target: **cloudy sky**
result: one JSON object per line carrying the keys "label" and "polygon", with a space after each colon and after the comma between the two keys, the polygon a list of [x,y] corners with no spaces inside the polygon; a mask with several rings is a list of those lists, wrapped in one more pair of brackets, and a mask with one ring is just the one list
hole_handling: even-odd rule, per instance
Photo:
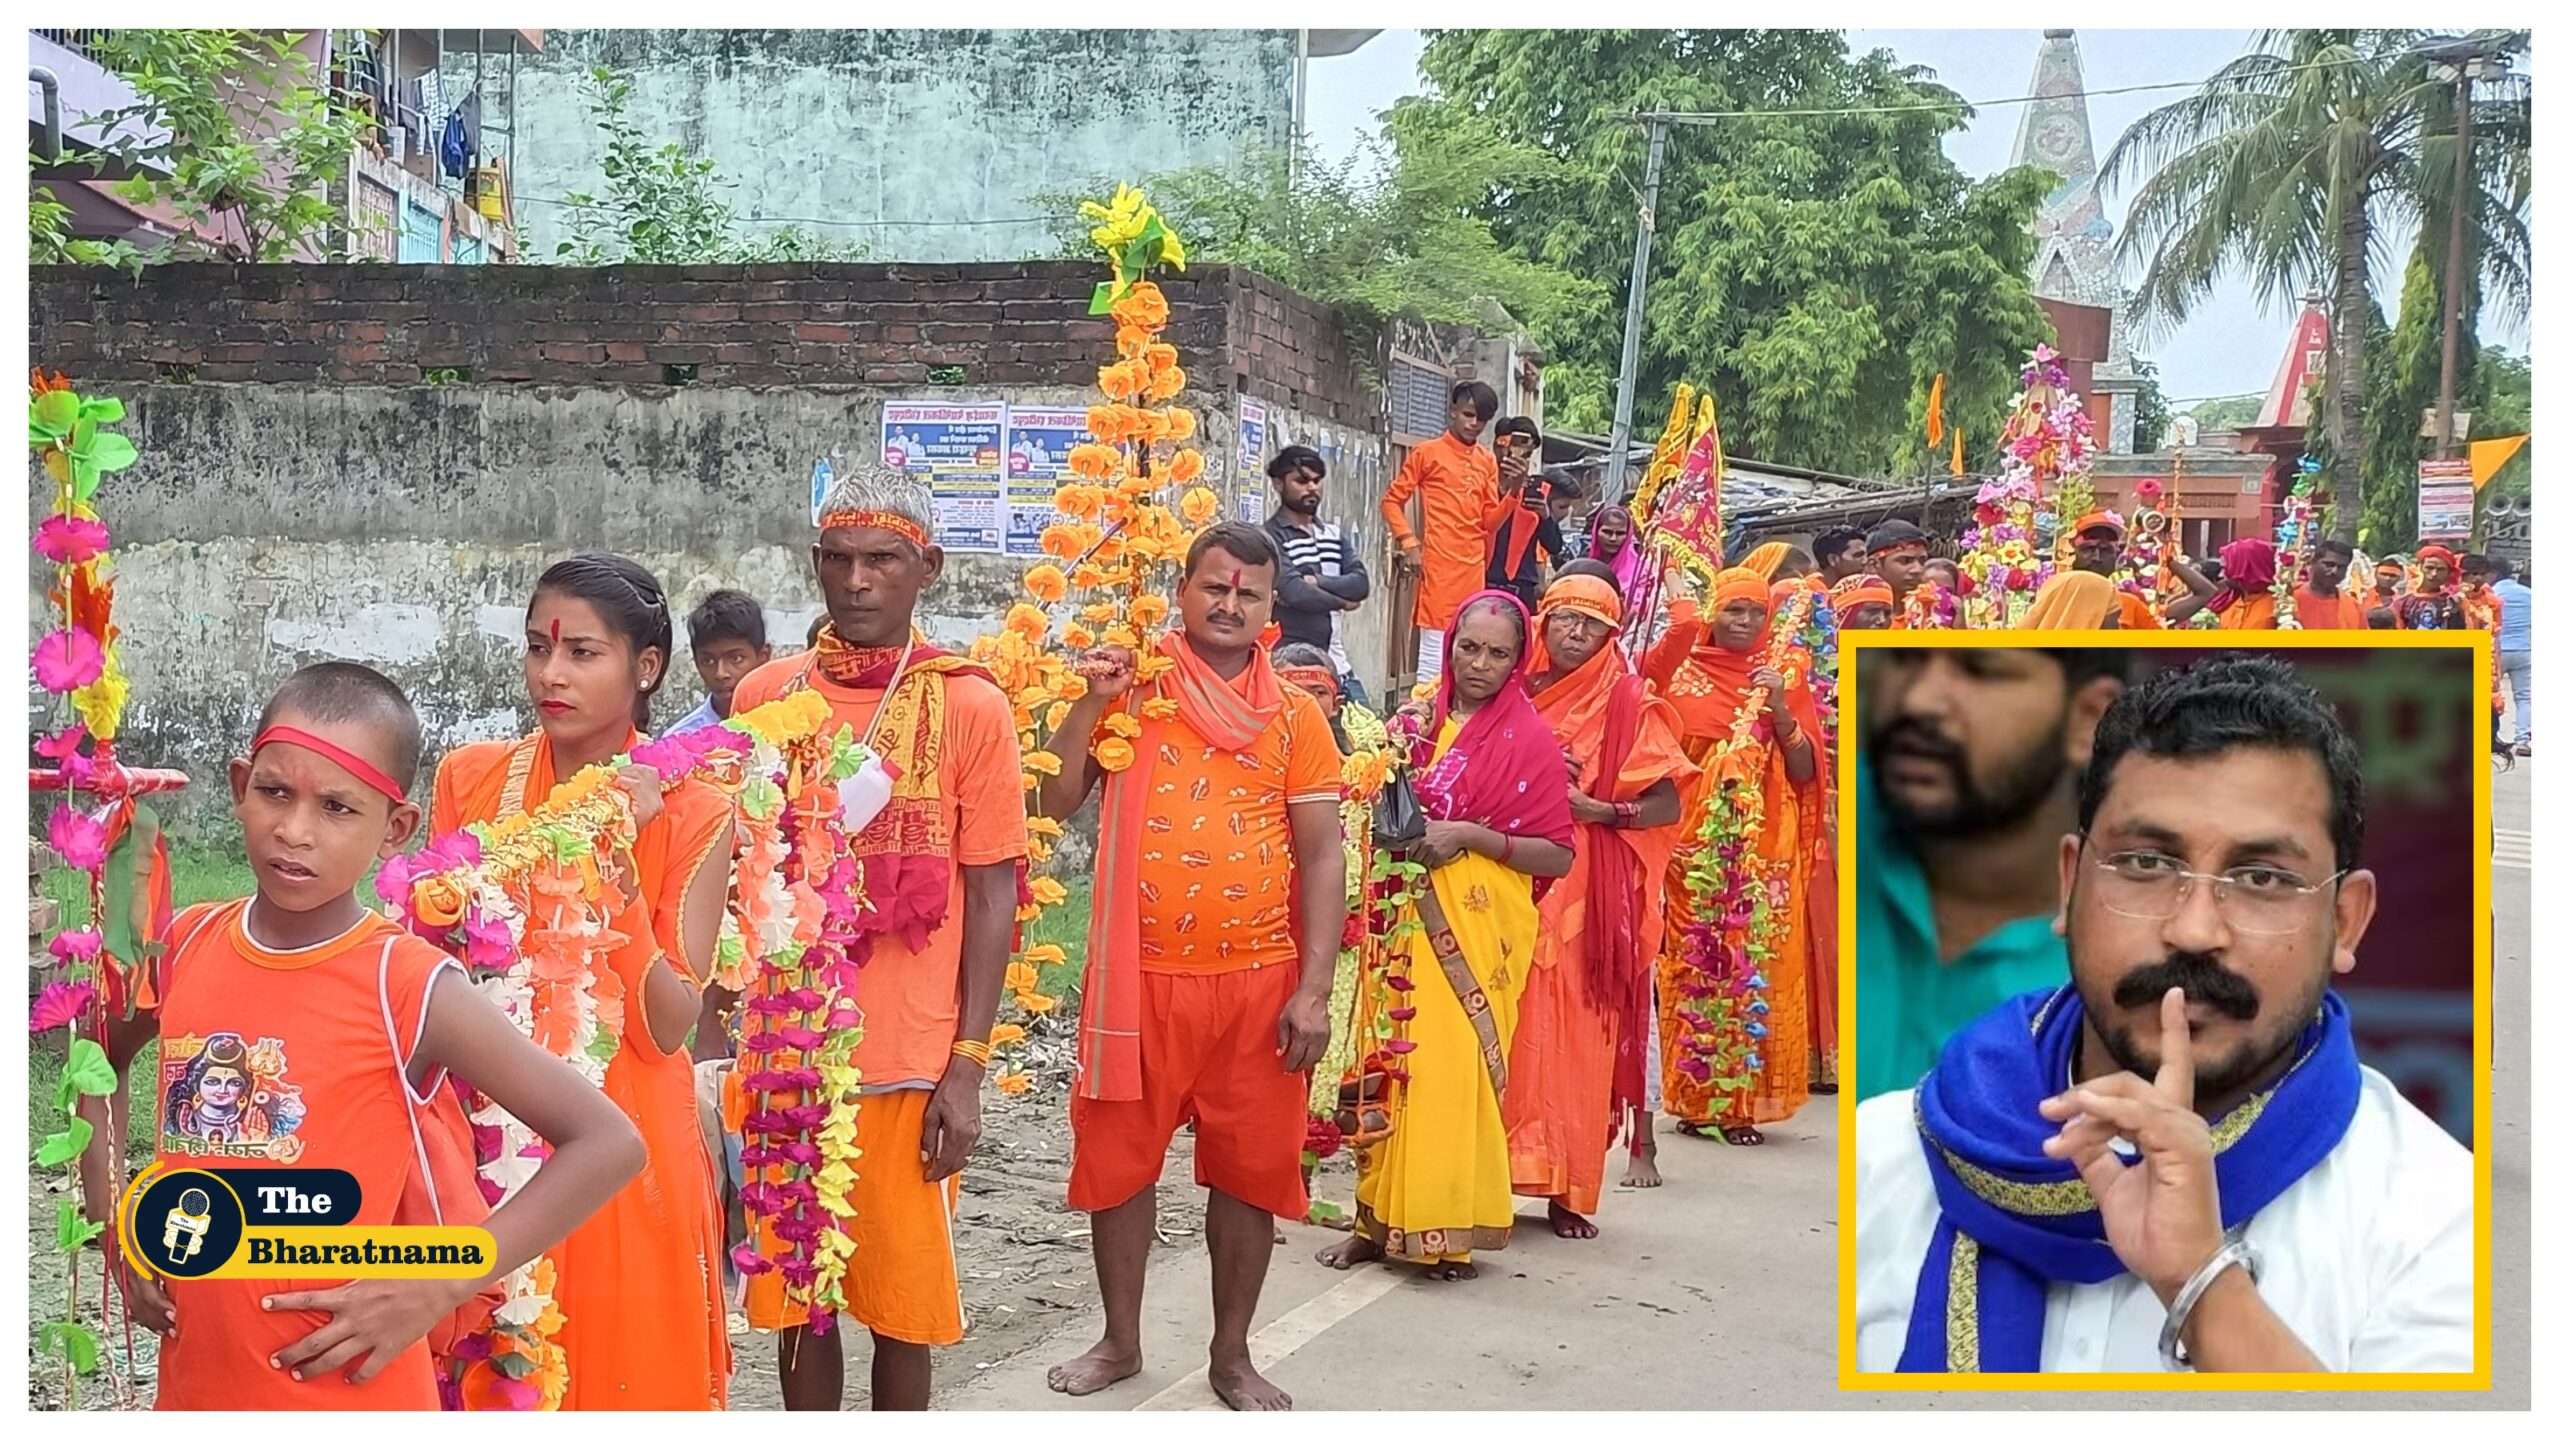
{"label": "cloudy sky", "polygon": [[[2268,388],[2298,309],[2288,298],[2261,311],[2251,284],[2231,280],[2176,332],[2136,339],[2136,350],[2159,363],[2164,387],[2173,399],[2191,400]],[[1400,96],[1420,92],[1421,33],[1390,29],[1350,56],[1316,61],[1310,68],[1308,114],[1312,144],[1330,160],[1350,153],[1361,130],[1374,126],[1374,115]],[[1888,48],[1904,61],[1929,67],[1952,89],[1976,102],[2027,94],[2042,36],[2038,30],[1851,30],[1847,33],[1853,49]],[[2189,30],[2101,31],[2079,31],[2084,80],[2090,90],[2198,79],[2249,48],[2250,31]],[[1979,177],[2006,167],[2022,106],[1981,107],[1971,128],[1948,136],[1948,154],[1964,170]],[[2132,122],[2181,91],[2090,97],[2090,119],[2100,157]],[[2530,349],[2526,323],[2493,314],[2485,340],[2519,350]],[[2396,245],[2381,269],[2386,310],[2394,306],[2404,249]],[[2123,195],[2109,195],[2110,218],[2120,218]]]}

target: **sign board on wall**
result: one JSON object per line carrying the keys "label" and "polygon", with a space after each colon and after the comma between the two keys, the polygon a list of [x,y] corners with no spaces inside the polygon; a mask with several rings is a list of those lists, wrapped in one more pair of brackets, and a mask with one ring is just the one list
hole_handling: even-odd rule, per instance
{"label": "sign board on wall", "polygon": [[1269,414],[1263,401],[1240,396],[1238,408],[1236,489],[1239,517],[1249,523],[1259,523],[1264,517],[1264,466],[1271,454]]}
{"label": "sign board on wall", "polygon": [[1006,469],[1006,554],[1024,559],[1040,555],[1040,533],[1055,520],[1055,493],[1068,469],[1068,454],[1075,446],[1096,440],[1086,426],[1086,410],[1077,407],[1012,407],[1009,412]]}
{"label": "sign board on wall", "polygon": [[2419,461],[2417,533],[2421,539],[2468,541],[2472,532],[2475,495],[2468,459]]}
{"label": "sign board on wall", "polygon": [[888,402],[882,412],[881,462],[885,467],[928,478],[935,510],[936,542],[951,552],[1001,553],[1006,529],[1005,435],[1007,412],[1003,401],[963,401],[945,402]]}

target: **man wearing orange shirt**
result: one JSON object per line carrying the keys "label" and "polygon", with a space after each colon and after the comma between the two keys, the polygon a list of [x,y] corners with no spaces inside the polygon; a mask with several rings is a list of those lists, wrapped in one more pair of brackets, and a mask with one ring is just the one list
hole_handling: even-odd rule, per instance
{"label": "man wearing orange shirt", "polygon": [[[765,664],[737,685],[733,715],[804,688],[823,696],[838,721],[894,769],[890,800],[851,840],[869,903],[860,919],[862,1038],[850,1056],[861,1072],[860,1145],[843,1315],[873,1332],[872,1405],[875,1410],[928,1408],[934,1347],[958,1343],[964,1333],[952,1223],[960,1175],[979,1137],[986,1050],[1014,938],[1019,868],[1029,849],[1011,704],[985,670],[928,644],[912,622],[920,593],[940,577],[944,553],[931,540],[931,500],[909,477],[879,471],[849,474],[824,503],[812,560],[826,615],[813,650]],[[786,1299],[780,1270],[749,1276],[745,1310],[756,1328],[780,1331],[782,1396],[788,1409],[839,1410],[843,1399],[842,1327],[815,1332],[803,1307]],[[747,1100],[733,1075],[727,1102],[742,1122]]]}
{"label": "man wearing orange shirt", "polygon": [[1092,1214],[1095,1262],[1105,1310],[1104,1336],[1087,1353],[1050,1370],[1050,1388],[1069,1395],[1093,1394],[1141,1369],[1140,1319],[1157,1184],[1171,1137],[1186,1118],[1196,1118],[1195,1180],[1211,1190],[1207,1223],[1214,1323],[1207,1379],[1233,1410],[1287,1410],[1291,1398],[1254,1370],[1247,1343],[1274,1241],[1274,1216],[1304,1217],[1307,1075],[1328,1047],[1328,997],[1347,904],[1339,808],[1341,758],[1318,702],[1280,679],[1258,640],[1272,613],[1280,556],[1262,527],[1228,523],[1205,529],[1191,547],[1177,596],[1182,624],[1145,657],[1108,647],[1094,651],[1083,672],[1088,686],[1051,741],[1066,763],[1041,786],[1042,814],[1064,821],[1100,781],[1103,792],[1076,1083],[1070,1114],[1075,1146],[1067,1203]]}
{"label": "man wearing orange shirt", "polygon": [[[2095,510],[2081,516],[2074,526],[2073,569],[2112,578],[2120,565],[2126,529],[2123,519],[2113,511]],[[2163,629],[2151,606],[2139,595],[2119,589],[2115,596],[2118,609],[2117,629]]]}
{"label": "man wearing orange shirt", "polygon": [[2330,538],[2319,541],[2310,564],[2307,581],[2295,588],[2295,616],[2302,629],[2367,630],[2366,609],[2341,589],[2354,555],[2353,547],[2343,539]]}
{"label": "man wearing orange shirt", "polygon": [[[1492,536],[1517,498],[1503,491],[1496,457],[1478,442],[1500,406],[1490,385],[1466,380],[1452,389],[1447,432],[1412,449],[1381,500],[1381,512],[1407,572],[1419,569],[1420,583],[1413,621],[1419,632],[1418,680],[1438,678],[1445,632],[1461,603],[1484,585]],[[1420,498],[1420,529],[1418,534],[1406,508]]]}

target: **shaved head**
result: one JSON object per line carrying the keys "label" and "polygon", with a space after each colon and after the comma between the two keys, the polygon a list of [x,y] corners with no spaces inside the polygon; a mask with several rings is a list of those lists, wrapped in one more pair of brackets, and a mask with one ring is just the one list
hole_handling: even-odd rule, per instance
{"label": "shaved head", "polygon": [[405,791],[413,788],[423,751],[422,724],[404,692],[391,679],[362,664],[333,661],[310,665],[295,672],[275,692],[260,715],[258,732],[294,717],[371,727],[381,740],[378,758],[387,776]]}

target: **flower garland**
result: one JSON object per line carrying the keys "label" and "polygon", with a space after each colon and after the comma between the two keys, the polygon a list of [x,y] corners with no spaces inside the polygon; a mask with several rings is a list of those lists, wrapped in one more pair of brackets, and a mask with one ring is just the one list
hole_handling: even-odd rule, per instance
{"label": "flower garland", "polygon": [[[395,920],[461,956],[477,990],[526,1035],[599,1088],[624,1035],[626,994],[598,952],[612,943],[605,912],[638,828],[629,794],[617,782],[625,765],[646,764],[667,784],[695,777],[737,798],[746,829],[755,831],[750,779],[775,784],[785,746],[812,746],[829,715],[823,698],[805,691],[703,731],[641,746],[631,755],[581,769],[530,810],[437,837],[415,854],[384,863],[375,888]],[[553,1265],[541,1257],[505,1278],[490,1330],[459,1345],[464,1393],[497,1409],[557,1409],[568,1380]],[[542,1138],[505,1108],[456,1080],[472,1128],[482,1195],[495,1208],[519,1193],[550,1153]],[[859,748],[839,737],[834,753]]]}
{"label": "flower garland", "polygon": [[[31,377],[29,442],[53,484],[52,513],[34,529],[33,550],[56,570],[47,594],[62,622],[35,644],[30,664],[40,688],[68,705],[63,724],[35,745],[65,796],[48,818],[45,843],[61,864],[86,876],[90,904],[87,924],[51,937],[51,972],[31,1005],[30,1034],[72,1029],[53,1104],[64,1128],[43,1134],[31,1159],[73,1177],[95,1138],[92,1124],[76,1112],[84,1099],[114,1094],[119,1080],[98,1038],[110,1014],[132,1013],[137,974],[149,957],[150,911],[160,899],[146,882],[123,896],[111,896],[107,876],[127,837],[156,846],[156,826],[134,797],[152,785],[117,764],[113,749],[128,691],[112,615],[113,585],[104,564],[112,536],[92,505],[103,475],[132,465],[138,455],[130,439],[105,428],[125,419],[120,400],[77,395],[64,377],[36,370]],[[36,1352],[61,1357],[68,1404],[76,1408],[79,1377],[99,1367],[104,1342],[78,1318],[83,1255],[106,1227],[85,1218],[76,1183],[56,1203],[55,1247],[66,1274],[62,1316],[37,1327]],[[109,799],[94,814],[77,803],[83,791]]]}
{"label": "flower garland", "polygon": [[[2167,565],[2169,550],[2165,537],[2169,519],[2161,508],[2162,490],[2159,480],[2147,477],[2136,484],[2134,495],[2135,502],[2126,547],[2127,573],[2119,583],[2119,589],[2134,595],[2156,610],[2174,582]],[[2173,467],[2183,463],[2182,454],[2173,460]]]}
{"label": "flower garland", "polygon": [[[1976,522],[1963,537],[1967,552],[1962,565],[1978,586],[1969,619],[1978,628],[2014,628],[2046,580],[2070,562],[2069,524],[2095,505],[2089,476],[2094,456],[2093,429],[2056,350],[2040,344],[2020,372],[2020,391],[2012,397],[1999,448],[2001,470],[1976,491]],[[2038,556],[2039,521],[2048,515],[2057,522],[2051,557]]]}
{"label": "flower garland", "polygon": [[[1765,964],[1785,938],[1778,919],[1789,900],[1785,870],[1762,862],[1755,849],[1766,809],[1761,778],[1767,745],[1758,730],[1771,694],[1755,685],[1741,696],[1729,735],[1712,750],[1702,766],[1712,785],[1683,878],[1691,898],[1693,916],[1682,938],[1688,970],[1676,1002],[1687,1006],[1692,1020],[1686,1050],[1671,1062],[1691,1080],[1720,1093],[1718,1103],[1738,1103],[1765,1064],[1760,1045],[1768,1036]],[[1789,597],[1756,658],[1760,664],[1800,665],[1799,641],[1817,593],[1808,585]]]}
{"label": "flower garland", "polygon": [[2282,502],[2281,517],[2274,533],[2279,557],[2274,587],[2276,628],[2293,631],[2303,628],[2297,610],[2296,592],[2302,582],[2303,571],[2319,541],[2314,505],[2321,462],[2308,454],[2298,461],[2293,482]]}
{"label": "flower garland", "polygon": [[[1310,1081],[1309,1125],[1301,1157],[1312,1195],[1320,1162],[1338,1152],[1356,1126],[1357,1096],[1348,1108],[1343,1105],[1343,1084],[1361,1073],[1370,1036],[1363,1026],[1364,999],[1376,981],[1380,947],[1370,944],[1372,935],[1385,927],[1373,923],[1369,896],[1380,866],[1393,860],[1376,852],[1372,836],[1372,820],[1377,799],[1394,771],[1393,741],[1383,721],[1364,706],[1346,701],[1340,710],[1339,729],[1348,743],[1342,778],[1341,816],[1346,860],[1346,916],[1333,988],[1327,1000],[1331,1040]],[[1310,1220],[1331,1224],[1342,1219],[1340,1206],[1311,1199]]]}
{"label": "flower garland", "polygon": [[1956,597],[1933,581],[1923,580],[1904,598],[1904,628],[1916,630],[1952,628],[1956,617]]}
{"label": "flower garland", "polygon": [[1407,855],[1369,842],[1368,823],[1379,797],[1396,778],[1410,775],[1422,724],[1417,717],[1435,695],[1438,681],[1425,681],[1413,689],[1406,707],[1385,721],[1356,707],[1346,708],[1346,730],[1357,752],[1344,763],[1346,798],[1361,809],[1367,864],[1361,903],[1360,984],[1352,1028],[1362,1049],[1336,1092],[1347,1099],[1333,1119],[1349,1144],[1364,1154],[1394,1134],[1410,1079],[1410,1057],[1417,1047],[1410,1030],[1417,1013],[1411,954],[1425,930],[1413,900],[1430,881],[1428,867]]}
{"label": "flower garland", "polygon": [[[1177,347],[1162,338],[1170,320],[1169,303],[1146,274],[1160,264],[1184,269],[1182,243],[1142,192],[1123,184],[1108,203],[1087,201],[1079,209],[1096,224],[1089,237],[1108,259],[1112,279],[1096,287],[1089,313],[1112,317],[1117,358],[1096,371],[1104,403],[1088,408],[1085,425],[1095,440],[1073,447],[1067,459],[1073,482],[1059,486],[1053,504],[1060,518],[1040,536],[1045,559],[1023,575],[1026,603],[1013,604],[999,630],[972,643],[971,657],[988,668],[1011,700],[1023,758],[1025,792],[1036,796],[1041,778],[1060,774],[1067,760],[1044,747],[1088,683],[1071,657],[1105,646],[1131,652],[1140,685],[1160,679],[1175,663],[1156,647],[1172,609],[1170,596],[1195,533],[1218,518],[1219,498],[1206,484],[1196,414],[1173,403],[1188,386]],[[1042,972],[1068,958],[1058,944],[1035,944],[1023,948],[1007,969],[1006,994],[1025,1017],[1047,1014],[1057,1001],[1040,991]],[[1118,712],[1105,717],[1091,758],[1115,774],[1134,762],[1141,718]],[[1026,935],[1040,915],[1066,898],[1066,886],[1048,873],[1034,873],[1016,917]],[[1032,866],[1051,863],[1062,821],[1034,814],[1030,819]],[[1008,1064],[996,1076],[1005,1094],[1029,1089],[1029,1076]],[[1141,702],[1144,718],[1170,718],[1175,701],[1158,696]],[[1053,631],[1053,614],[1078,597],[1074,615]]]}

